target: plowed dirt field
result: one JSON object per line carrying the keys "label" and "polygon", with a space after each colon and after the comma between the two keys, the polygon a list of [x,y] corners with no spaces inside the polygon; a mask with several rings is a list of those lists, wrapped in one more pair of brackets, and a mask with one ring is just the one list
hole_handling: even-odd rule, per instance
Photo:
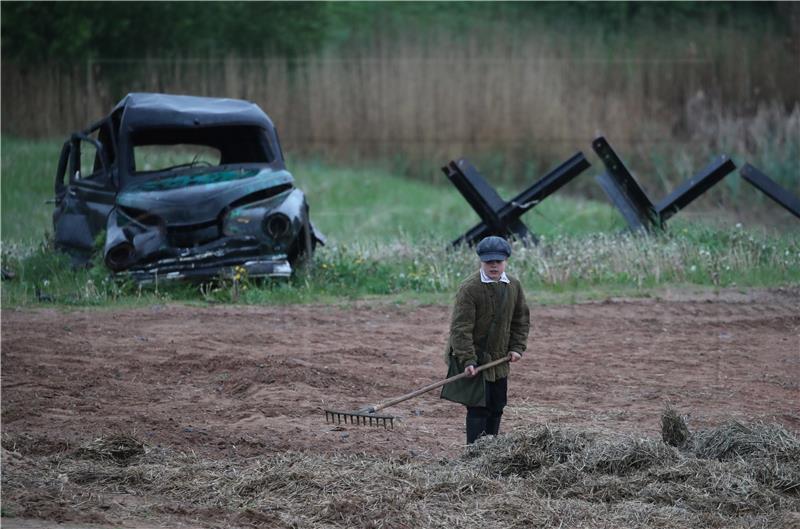
{"label": "plowed dirt field", "polygon": [[[151,446],[166,446],[216,459],[258,456],[291,450],[316,454],[338,452],[418,456],[455,456],[463,450],[463,409],[438,397],[438,390],[386,410],[399,417],[394,430],[325,424],[324,408],[351,409],[401,395],[445,376],[442,353],[448,330],[450,306],[356,302],[342,305],[261,307],[160,305],[134,309],[84,310],[28,309],[2,310],[2,432],[26,458],[43,457],[110,434],[131,434]],[[535,292],[530,292],[533,325],[525,357],[513,366],[509,387],[509,404],[501,429],[507,431],[531,423],[558,423],[659,436],[660,414],[667,403],[689,416],[689,429],[716,424],[730,418],[775,420],[796,433],[800,428],[800,288],[710,293],[665,292],[647,299],[618,299],[559,306],[537,306]]]}

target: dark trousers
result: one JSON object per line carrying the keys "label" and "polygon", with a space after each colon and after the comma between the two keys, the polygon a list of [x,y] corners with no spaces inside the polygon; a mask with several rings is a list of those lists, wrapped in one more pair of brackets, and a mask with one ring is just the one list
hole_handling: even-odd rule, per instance
{"label": "dark trousers", "polygon": [[502,378],[492,382],[485,382],[485,406],[481,407],[467,407],[466,426],[466,435],[468,444],[473,443],[476,439],[482,435],[498,435],[500,423],[504,408],[507,402],[507,378]]}

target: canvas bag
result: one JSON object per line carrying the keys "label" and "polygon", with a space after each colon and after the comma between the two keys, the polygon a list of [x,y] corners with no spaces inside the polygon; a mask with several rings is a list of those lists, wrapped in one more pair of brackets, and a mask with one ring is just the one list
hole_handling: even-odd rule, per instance
{"label": "canvas bag", "polygon": [[[485,382],[484,373],[480,372],[476,377],[467,377],[445,384],[442,388],[440,398],[463,404],[469,407],[485,407]],[[508,287],[504,286],[501,291],[500,301],[496,309],[487,334],[482,341],[481,349],[477,352],[479,364],[482,365],[491,361],[487,350],[489,341],[495,330],[499,315],[504,311]],[[449,354],[447,378],[457,375],[463,372],[465,368],[454,355]]]}

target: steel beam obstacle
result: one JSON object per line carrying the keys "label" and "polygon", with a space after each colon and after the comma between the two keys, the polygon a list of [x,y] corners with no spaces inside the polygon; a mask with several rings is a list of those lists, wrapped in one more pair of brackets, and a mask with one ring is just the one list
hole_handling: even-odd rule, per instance
{"label": "steel beam obstacle", "polygon": [[722,179],[737,167],[726,155],[719,156],[694,176],[687,180],[657,204],[653,204],[603,136],[599,137],[592,142],[593,149],[603,162],[607,171],[595,178],[614,205],[619,209],[632,231],[650,231],[663,229],[667,220]]}
{"label": "steel beam obstacle", "polygon": [[653,227],[663,227],[655,207],[621,160],[603,136],[594,140],[592,145],[593,149],[600,158],[606,168],[605,172],[595,178],[617,208],[619,209],[632,231],[644,230],[648,231]]}
{"label": "steel beam obstacle", "polygon": [[520,219],[521,215],[534,207],[590,166],[582,152],[578,152],[569,159],[548,173],[535,183],[507,202],[502,199],[496,191],[467,159],[463,158],[449,163],[441,169],[480,217],[481,222],[453,241],[452,246],[463,244],[474,245],[486,236],[495,235],[507,238],[512,236],[524,241],[536,243],[538,239]]}
{"label": "steel beam obstacle", "polygon": [[773,180],[753,166],[747,163],[740,169],[740,174],[744,179],[791,213],[796,217],[800,219],[800,199],[779,185]]}

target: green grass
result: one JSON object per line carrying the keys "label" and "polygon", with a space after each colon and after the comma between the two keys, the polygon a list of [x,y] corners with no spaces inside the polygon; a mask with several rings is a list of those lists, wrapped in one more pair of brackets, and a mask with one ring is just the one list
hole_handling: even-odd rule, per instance
{"label": "green grass", "polygon": [[[439,179],[440,185],[433,185],[396,176],[377,166],[356,169],[331,166],[311,160],[290,163],[289,168],[295,176],[298,186],[306,192],[311,209],[312,220],[335,244],[420,236],[453,239],[480,220],[442,173]],[[3,137],[2,142],[2,174],[0,181],[2,192],[2,240],[4,244],[38,244],[46,232],[52,232],[52,204],[45,203],[53,198],[53,185],[61,142],[21,140]],[[526,215],[525,222],[536,233],[550,236],[562,233],[578,234],[623,229],[623,220],[610,205],[553,195]],[[500,194],[508,200],[520,190],[500,188]]]}
{"label": "green grass", "polygon": [[53,199],[55,174],[62,143],[58,141],[31,141],[10,139],[3,137],[0,141],[1,170],[0,175],[0,197],[1,217],[0,232],[3,244],[34,244],[42,241],[45,231],[52,231],[52,216],[53,205],[45,202]]}
{"label": "green grass", "polygon": [[[313,267],[284,282],[256,282],[244,277],[237,281],[223,280],[203,286],[175,284],[143,288],[111,277],[99,259],[92,269],[72,270],[66,257],[52,252],[43,235],[48,230],[52,206],[43,204],[50,197],[58,143],[3,139],[2,165],[2,248],[3,266],[16,272],[16,279],[3,282],[2,299],[3,306],[48,303],[64,305],[121,305],[171,301],[225,303],[261,303],[335,302],[378,297],[399,302],[448,302],[459,282],[476,268],[476,258],[469,248],[450,249],[448,242],[479,221],[477,216],[443,175],[441,186],[400,178],[380,168],[342,168],[307,160],[289,165],[300,187],[307,193],[313,222],[328,236],[328,244],[318,250]],[[624,222],[614,208],[604,203],[553,195],[522,218],[541,239],[541,245],[527,248],[517,243],[509,267],[537,300],[557,302],[602,298],[611,295],[647,295],[660,288],[675,286],[714,288],[770,286],[800,283],[800,238],[796,232],[782,233],[728,223],[698,222],[690,215],[676,217],[667,233],[648,237],[623,234]],[[501,188],[500,194],[508,199],[513,193]]]}
{"label": "green grass", "polygon": [[[311,209],[311,217],[316,226],[338,244],[407,238],[432,237],[453,240],[480,221],[479,217],[442,173],[436,185],[396,176],[381,167],[351,168],[339,168],[312,161],[289,164],[299,187],[306,192]],[[609,204],[553,195],[525,215],[525,222],[534,233],[552,236],[560,233],[581,234],[624,229],[624,221]],[[521,191],[499,187],[499,192],[504,199],[508,200]]]}

